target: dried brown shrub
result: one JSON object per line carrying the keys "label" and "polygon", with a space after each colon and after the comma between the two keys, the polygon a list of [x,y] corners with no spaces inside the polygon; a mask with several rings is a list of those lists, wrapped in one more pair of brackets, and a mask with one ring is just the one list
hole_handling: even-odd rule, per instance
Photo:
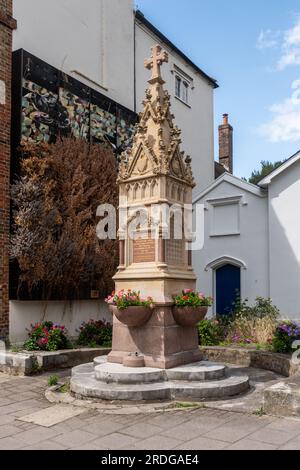
{"label": "dried brown shrub", "polygon": [[80,298],[83,287],[87,293],[90,289],[97,290],[104,296],[113,286],[112,277],[116,269],[118,256],[116,240],[99,241],[96,235],[96,227],[97,223],[96,210],[99,204],[109,203],[117,207],[117,167],[115,158],[111,150],[97,144],[91,145],[84,141],[70,138],[56,140],[56,144],[25,145],[22,150],[21,177],[13,184],[12,192],[15,228],[11,243],[11,256],[18,261],[20,270],[19,287],[26,285],[29,292],[42,285],[43,298]]}

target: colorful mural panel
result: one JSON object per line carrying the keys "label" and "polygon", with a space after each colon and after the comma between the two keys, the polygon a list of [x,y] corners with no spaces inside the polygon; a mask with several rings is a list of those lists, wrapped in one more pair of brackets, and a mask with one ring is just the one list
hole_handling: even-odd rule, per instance
{"label": "colorful mural panel", "polygon": [[72,135],[76,138],[80,138],[87,139],[89,135],[90,113],[90,106],[89,102],[81,98],[67,90],[63,88],[59,88],[59,99],[62,106],[67,110],[69,122],[71,130]]}
{"label": "colorful mural panel", "polygon": [[118,112],[117,135],[117,147],[120,151],[124,150],[131,145],[134,132],[135,128],[136,118],[133,113],[129,113],[122,109],[119,109]]}
{"label": "colorful mural panel", "polygon": [[51,141],[51,136],[56,134],[56,112],[55,110],[58,99],[58,95],[28,80],[23,80],[22,113],[22,142],[47,142]]}
{"label": "colorful mural panel", "polygon": [[105,136],[109,138],[110,140],[115,141],[116,139],[116,116],[113,114],[100,108],[99,106],[91,104],[90,128],[91,136],[92,137],[100,141],[105,140]]}
{"label": "colorful mural panel", "polygon": [[[19,64],[24,67],[21,73],[20,82],[22,89],[21,141],[34,143],[55,141],[57,135],[72,135],[77,138],[81,138],[97,142],[109,142],[117,155],[131,145],[134,128],[137,118],[136,114],[115,102],[108,97],[88,87],[72,77],[70,77],[25,51],[19,50],[15,56],[15,66]],[[21,105],[18,103],[15,107],[15,117],[19,120],[17,109]],[[20,143],[15,140],[16,147]],[[14,124],[17,130],[17,123]]]}

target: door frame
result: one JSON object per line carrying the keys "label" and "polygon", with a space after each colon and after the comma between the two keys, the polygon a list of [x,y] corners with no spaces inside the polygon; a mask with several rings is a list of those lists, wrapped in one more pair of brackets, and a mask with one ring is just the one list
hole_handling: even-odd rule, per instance
{"label": "door frame", "polygon": [[243,279],[244,281],[243,271],[247,269],[247,265],[244,261],[237,258],[231,256],[226,255],[219,257],[212,261],[207,264],[204,271],[212,270],[212,289],[214,301],[213,306],[213,314],[216,315],[216,273],[217,269],[227,264],[231,264],[232,265],[240,268],[240,294],[243,299],[243,288],[244,284]]}

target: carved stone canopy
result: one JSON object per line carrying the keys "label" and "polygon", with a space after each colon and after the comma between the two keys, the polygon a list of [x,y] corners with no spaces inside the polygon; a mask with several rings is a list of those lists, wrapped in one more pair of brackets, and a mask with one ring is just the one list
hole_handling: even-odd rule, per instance
{"label": "carved stone canopy", "polygon": [[145,68],[152,70],[152,75],[148,82],[150,86],[146,91],[143,103],[143,110],[139,115],[139,122],[136,126],[136,131],[133,140],[133,145],[131,149],[127,149],[121,156],[118,182],[122,183],[137,179],[162,175],[174,178],[193,188],[194,183],[191,166],[191,160],[188,156],[185,160],[184,153],[180,149],[181,140],[180,138],[181,132],[174,123],[174,117],[169,110],[171,106],[169,93],[163,89],[164,80],[161,75],[161,66],[164,62],[168,62],[168,56],[167,52],[163,51],[158,44],[152,48],[151,58],[145,60]]}

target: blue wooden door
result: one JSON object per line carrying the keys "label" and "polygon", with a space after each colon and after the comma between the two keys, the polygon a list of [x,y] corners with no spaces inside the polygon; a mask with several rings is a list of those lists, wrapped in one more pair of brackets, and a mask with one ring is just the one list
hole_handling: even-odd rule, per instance
{"label": "blue wooden door", "polygon": [[226,264],[216,270],[216,313],[220,315],[227,315],[231,313],[233,309],[233,305],[237,298],[240,293],[240,268],[236,266],[230,264]]}

